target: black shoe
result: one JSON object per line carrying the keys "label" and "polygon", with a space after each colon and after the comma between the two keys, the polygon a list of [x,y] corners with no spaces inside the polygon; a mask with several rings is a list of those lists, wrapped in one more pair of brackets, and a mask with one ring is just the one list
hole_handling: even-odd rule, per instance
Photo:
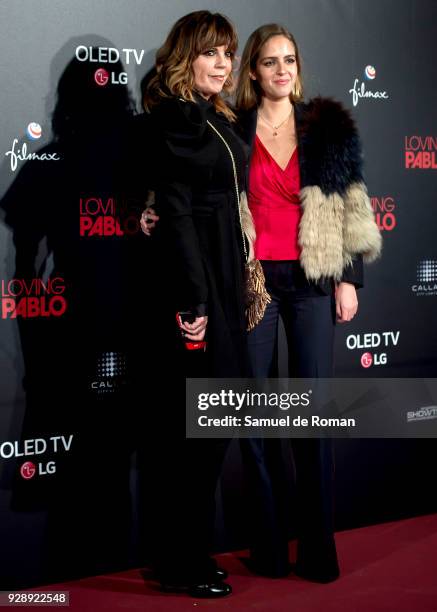
{"label": "black shoe", "polygon": [[168,593],[186,593],[197,598],[217,598],[226,596],[232,593],[232,588],[228,584],[220,582],[215,583],[193,584],[189,585],[165,583],[161,583],[161,591]]}

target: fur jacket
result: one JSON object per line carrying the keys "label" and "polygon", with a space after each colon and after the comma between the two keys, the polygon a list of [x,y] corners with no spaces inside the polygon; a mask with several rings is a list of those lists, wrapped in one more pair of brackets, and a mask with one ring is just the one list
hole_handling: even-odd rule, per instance
{"label": "fur jacket", "polygon": [[[300,197],[302,212],[298,236],[298,240],[301,251],[300,261],[308,279],[323,284],[330,280],[352,282],[358,286],[362,286],[362,261],[371,262],[379,256],[381,249],[381,235],[376,223],[362,175],[361,146],[356,126],[349,112],[338,102],[331,99],[317,97],[304,104],[295,104],[295,113],[301,186]],[[255,108],[238,115],[238,132],[245,142],[252,147],[256,132],[257,113]]]}

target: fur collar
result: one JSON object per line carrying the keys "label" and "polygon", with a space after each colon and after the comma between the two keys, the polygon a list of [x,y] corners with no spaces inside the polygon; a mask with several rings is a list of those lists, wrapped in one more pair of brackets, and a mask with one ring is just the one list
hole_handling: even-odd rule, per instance
{"label": "fur collar", "polygon": [[[302,187],[311,186],[318,186],[325,195],[336,192],[342,195],[351,184],[362,181],[362,164],[360,143],[356,127],[350,113],[341,103],[329,98],[316,97],[308,102],[295,105],[295,115],[299,152],[299,162]],[[241,136],[250,147],[255,139],[257,114],[256,108],[239,114],[237,128]]]}

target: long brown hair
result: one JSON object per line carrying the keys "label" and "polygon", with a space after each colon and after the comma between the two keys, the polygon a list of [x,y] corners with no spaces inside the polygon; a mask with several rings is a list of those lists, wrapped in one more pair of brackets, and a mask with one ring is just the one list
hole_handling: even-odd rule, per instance
{"label": "long brown hair", "polygon": [[[182,17],[174,24],[161,48],[156,53],[156,74],[150,81],[144,94],[143,103],[145,110],[149,111],[164,98],[178,96],[189,101],[195,101],[194,75],[192,65],[195,59],[203,52],[210,48],[224,45],[233,57],[238,46],[238,38],[234,27],[228,18],[218,13],[203,10],[193,12]],[[231,121],[235,121],[235,115],[219,94],[210,97],[217,111],[223,113]],[[223,88],[224,94],[229,94],[233,87],[233,77],[232,72],[225,82]]]}
{"label": "long brown hair", "polygon": [[250,73],[255,72],[257,63],[262,48],[269,39],[275,36],[284,36],[293,44],[295,51],[297,67],[297,75],[295,85],[295,89],[290,96],[292,102],[303,100],[303,88],[301,70],[301,59],[298,47],[295,38],[284,26],[277,24],[268,24],[260,27],[251,34],[245,46],[241,60],[236,93],[236,106],[238,110],[247,110],[259,104],[261,100],[262,92],[257,81],[250,78]]}

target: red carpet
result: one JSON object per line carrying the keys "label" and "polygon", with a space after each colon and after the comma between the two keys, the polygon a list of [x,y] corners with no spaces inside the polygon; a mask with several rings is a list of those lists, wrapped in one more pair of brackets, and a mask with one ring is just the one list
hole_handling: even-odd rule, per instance
{"label": "red carpet", "polygon": [[291,575],[287,578],[272,580],[251,575],[238,558],[246,553],[230,553],[217,556],[219,564],[230,572],[229,583],[233,586],[234,594],[221,600],[195,600],[185,595],[162,594],[154,582],[144,583],[138,570],[90,578],[44,588],[70,591],[70,610],[75,612],[129,610],[160,612],[196,610],[278,612],[317,612],[437,612],[437,514],[342,532],[336,535],[342,574],[339,580],[327,585],[314,584]]}

